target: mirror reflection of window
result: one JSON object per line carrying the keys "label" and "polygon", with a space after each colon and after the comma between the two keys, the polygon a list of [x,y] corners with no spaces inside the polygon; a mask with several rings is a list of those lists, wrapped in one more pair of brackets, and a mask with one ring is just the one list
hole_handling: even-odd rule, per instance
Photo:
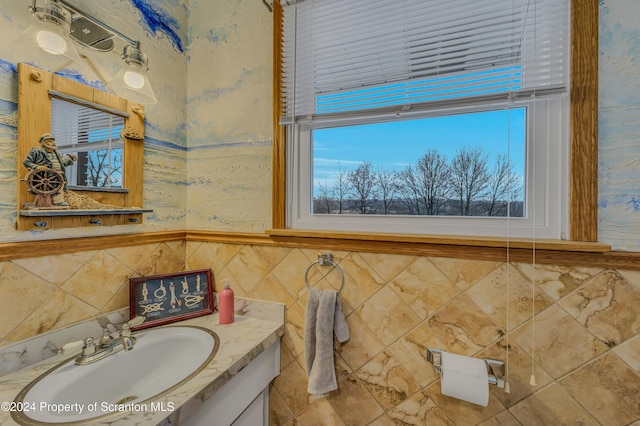
{"label": "mirror reflection of window", "polygon": [[72,166],[67,167],[66,172],[69,186],[96,188],[122,188],[123,156],[123,141],[121,137],[121,133],[124,127],[124,117],[64,100],[52,98],[51,132],[56,139],[56,143],[61,153],[73,153],[79,158]]}

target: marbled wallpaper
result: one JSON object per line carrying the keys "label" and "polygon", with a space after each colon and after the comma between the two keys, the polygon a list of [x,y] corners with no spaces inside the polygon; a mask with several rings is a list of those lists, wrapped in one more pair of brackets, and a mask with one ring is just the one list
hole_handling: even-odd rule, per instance
{"label": "marbled wallpaper", "polygon": [[186,97],[188,140],[188,178],[187,229],[262,232],[271,226],[271,184],[272,86],[272,15],[260,1],[220,1],[190,0],[187,99]]}
{"label": "marbled wallpaper", "polygon": [[636,0],[615,1],[611,0],[600,0],[599,47],[599,133],[598,137],[599,151],[599,184],[598,235],[600,241],[610,244],[617,250],[640,251],[640,158],[640,106],[638,102],[640,98],[640,30],[636,18],[640,12],[640,1]]}
{"label": "marbled wallpaper", "polygon": [[[41,232],[19,232],[15,230],[16,206],[16,165],[18,160],[15,156],[17,135],[17,63],[23,61],[39,66],[38,56],[27,49],[12,49],[16,40],[31,23],[32,18],[27,8],[31,1],[0,0],[0,155],[0,241],[16,241],[144,231],[184,229],[186,225],[187,138],[185,101],[187,84],[185,76],[187,71],[188,3],[179,0],[135,1],[116,0],[71,3],[132,39],[140,41],[142,51],[149,56],[149,77],[159,103],[145,106],[144,207],[155,210],[146,216],[144,224],[105,228],[52,230]],[[121,65],[122,41],[116,39],[114,51],[98,54],[86,49],[78,49],[96,66],[97,74],[85,63],[69,65],[58,73],[98,88],[105,88],[97,73],[107,80],[117,73]]]}

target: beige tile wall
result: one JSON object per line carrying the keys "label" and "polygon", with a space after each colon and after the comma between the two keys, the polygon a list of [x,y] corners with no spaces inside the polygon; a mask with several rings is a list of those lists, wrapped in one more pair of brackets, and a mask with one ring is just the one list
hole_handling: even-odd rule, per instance
{"label": "beige tile wall", "polygon": [[[287,332],[283,339],[282,370],[271,390],[271,423],[277,425],[440,425],[613,425],[640,424],[640,272],[542,265],[518,264],[368,253],[333,252],[346,277],[341,297],[352,339],[336,348],[336,369],[340,389],[314,401],[307,393],[303,349],[303,329],[307,290],[303,279],[308,266],[317,259],[318,250],[291,249],[189,242],[187,246],[187,266],[192,269],[212,267],[217,279],[229,278],[238,295],[281,302],[287,305]],[[492,386],[488,408],[477,406],[441,395],[439,379],[424,356],[428,346],[468,355],[506,359],[508,347],[510,395]],[[316,266],[308,273],[311,286],[339,288],[340,274],[329,267]],[[538,385],[529,386],[532,368]],[[532,316],[535,311],[535,334]]]}
{"label": "beige tile wall", "polygon": [[[303,360],[303,328],[307,291],[304,281],[305,269],[317,259],[318,250],[190,242],[160,244],[0,262],[0,297],[6,309],[0,309],[0,344],[15,341],[128,305],[128,277],[212,267],[216,281],[228,277],[237,295],[281,302],[287,305],[287,332],[283,339],[282,370],[271,390],[271,423],[277,425],[386,425],[399,424],[422,425],[542,425],[569,424],[592,425],[640,425],[640,272],[538,265],[534,271],[530,265],[369,253],[332,252],[346,275],[341,297],[352,339],[336,348],[336,369],[340,389],[314,401],[306,392],[307,381]],[[506,359],[508,348],[510,395],[492,386],[489,407],[479,407],[441,395],[438,377],[423,355],[429,346],[468,355]],[[339,288],[340,274],[329,267],[316,266],[309,271],[310,286]],[[538,386],[528,385],[533,370]]]}
{"label": "beige tile wall", "polygon": [[0,311],[0,346],[24,339],[51,330],[60,328],[98,315],[129,306],[129,278],[174,272],[184,269],[185,242],[167,243],[91,251],[77,252],[73,254],[37,257],[0,262],[0,297],[3,307]]}

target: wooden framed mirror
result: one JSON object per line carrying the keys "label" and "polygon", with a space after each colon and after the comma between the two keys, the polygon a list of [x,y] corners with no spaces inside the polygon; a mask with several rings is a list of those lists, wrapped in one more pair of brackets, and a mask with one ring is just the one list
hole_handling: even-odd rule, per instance
{"label": "wooden framed mirror", "polygon": [[[106,92],[37,68],[21,62],[18,66],[18,136],[17,159],[18,188],[17,195],[18,206],[17,229],[25,230],[134,224],[142,223],[143,213],[152,211],[142,208],[143,196],[144,110],[142,106]],[[76,176],[69,189],[77,201],[68,208],[57,209],[44,207],[40,208],[34,207],[34,186],[32,181],[26,182],[25,178],[30,171],[23,163],[31,149],[40,145],[39,140],[44,133],[52,133],[54,129],[61,133],[74,125],[63,122],[52,126],[52,105],[60,106],[67,103],[80,107],[73,110],[99,111],[111,123],[110,132],[117,132],[117,142],[103,149],[103,144],[86,149],[90,138],[68,142],[60,149],[82,156],[80,171],[73,169]],[[90,170],[97,167],[92,161],[91,152],[107,152],[117,158],[116,162],[109,163],[108,168],[115,173],[105,179],[77,179],[78,174],[88,175]],[[93,133],[99,125],[85,125],[84,135],[90,126]],[[104,121],[104,118],[92,118],[93,122]]]}

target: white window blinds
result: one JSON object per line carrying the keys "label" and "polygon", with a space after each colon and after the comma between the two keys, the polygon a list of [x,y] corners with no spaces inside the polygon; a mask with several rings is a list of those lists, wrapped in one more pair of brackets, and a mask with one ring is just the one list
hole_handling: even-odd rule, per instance
{"label": "white window blinds", "polygon": [[55,98],[52,98],[51,132],[56,139],[56,144],[62,152],[89,151],[122,148],[123,142],[120,135],[124,126],[124,117],[112,114],[82,105]]}
{"label": "white window blinds", "polygon": [[568,84],[569,14],[569,0],[400,0],[299,0],[291,5],[284,4],[283,35],[283,122],[288,123],[295,117],[360,111],[395,109],[474,100],[505,99],[535,92],[536,96],[565,90]]}

